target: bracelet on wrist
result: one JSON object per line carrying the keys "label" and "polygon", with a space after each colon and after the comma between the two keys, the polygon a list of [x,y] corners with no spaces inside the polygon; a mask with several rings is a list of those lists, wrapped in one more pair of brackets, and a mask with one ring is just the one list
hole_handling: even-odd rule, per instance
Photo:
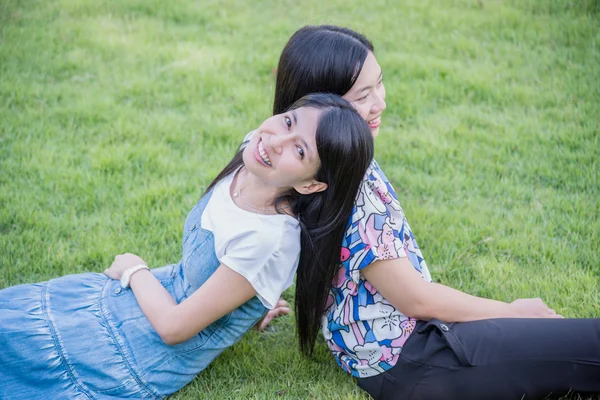
{"label": "bracelet on wrist", "polygon": [[122,275],[120,281],[121,286],[124,290],[130,286],[130,281],[133,274],[139,271],[144,269],[149,270],[148,266],[144,264],[138,264],[125,270]]}

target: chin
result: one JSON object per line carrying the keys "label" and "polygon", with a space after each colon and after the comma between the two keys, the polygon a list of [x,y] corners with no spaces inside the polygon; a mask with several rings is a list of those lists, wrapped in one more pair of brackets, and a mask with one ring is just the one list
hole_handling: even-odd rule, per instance
{"label": "chin", "polygon": [[379,130],[380,128],[378,127],[374,129],[371,129],[371,133],[374,139],[379,135]]}

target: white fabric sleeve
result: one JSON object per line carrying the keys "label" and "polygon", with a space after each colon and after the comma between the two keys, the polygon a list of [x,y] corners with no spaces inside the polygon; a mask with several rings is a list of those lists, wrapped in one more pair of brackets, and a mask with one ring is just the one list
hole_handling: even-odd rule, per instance
{"label": "white fabric sleeve", "polygon": [[279,232],[249,231],[231,240],[227,246],[226,252],[221,259],[222,263],[246,278],[256,291],[258,297],[266,308],[273,309],[283,291],[292,286],[300,255],[300,230],[298,226],[293,226],[287,221]]}

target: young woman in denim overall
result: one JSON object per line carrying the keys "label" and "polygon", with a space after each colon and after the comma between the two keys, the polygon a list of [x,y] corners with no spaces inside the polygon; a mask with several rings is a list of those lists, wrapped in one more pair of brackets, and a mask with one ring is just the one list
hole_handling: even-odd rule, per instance
{"label": "young woman in denim overall", "polygon": [[[331,269],[326,286],[316,284],[296,285],[296,300],[301,300],[296,313],[301,349],[310,354],[320,327],[331,351],[340,367],[358,379],[358,384],[376,399],[529,399],[564,394],[569,391],[600,392],[600,319],[563,319],[539,299],[519,299],[510,303],[475,297],[433,282],[426,264],[392,186],[377,163],[373,160],[360,187],[352,217],[348,220],[341,250],[341,263]],[[304,94],[320,90],[338,94],[350,101],[370,126],[373,136],[377,136],[386,105],[382,71],[373,53],[373,47],[366,37],[346,28],[331,26],[307,26],[297,31],[286,44],[279,61],[274,106],[275,115]],[[298,271],[297,282],[309,280],[303,271]]]}
{"label": "young woman in denim overall", "polygon": [[[0,399],[71,399],[162,398],[184,387],[225,349],[233,344],[276,304],[281,292],[292,284],[296,269],[324,267],[311,261],[316,254],[325,262],[336,263],[339,251],[331,252],[331,236],[341,243],[346,218],[350,216],[355,192],[373,155],[372,138],[365,122],[346,101],[335,95],[316,94],[304,97],[287,111],[266,120],[211,185],[189,214],[184,225],[182,258],[178,263],[151,270],[140,257],[130,254],[119,255],[105,274],[91,273],[66,276],[41,283],[15,286],[0,291]],[[311,252],[300,249],[301,241]]]}

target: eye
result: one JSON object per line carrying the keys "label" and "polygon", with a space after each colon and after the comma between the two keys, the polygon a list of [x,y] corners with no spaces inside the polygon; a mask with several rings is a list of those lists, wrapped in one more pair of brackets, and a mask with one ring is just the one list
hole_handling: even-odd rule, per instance
{"label": "eye", "polygon": [[368,94],[356,100],[359,102],[362,102],[366,100],[368,98],[369,94],[367,93]]}
{"label": "eye", "polygon": [[297,146],[296,146],[298,154],[300,155],[301,159],[304,159],[304,151],[301,147]]}
{"label": "eye", "polygon": [[380,87],[381,86],[383,82],[383,78],[381,78],[378,83],[377,86]]}
{"label": "eye", "polygon": [[284,116],[284,120],[288,128],[288,130],[291,128],[292,124],[292,122],[290,118],[286,116],[285,118]]}

